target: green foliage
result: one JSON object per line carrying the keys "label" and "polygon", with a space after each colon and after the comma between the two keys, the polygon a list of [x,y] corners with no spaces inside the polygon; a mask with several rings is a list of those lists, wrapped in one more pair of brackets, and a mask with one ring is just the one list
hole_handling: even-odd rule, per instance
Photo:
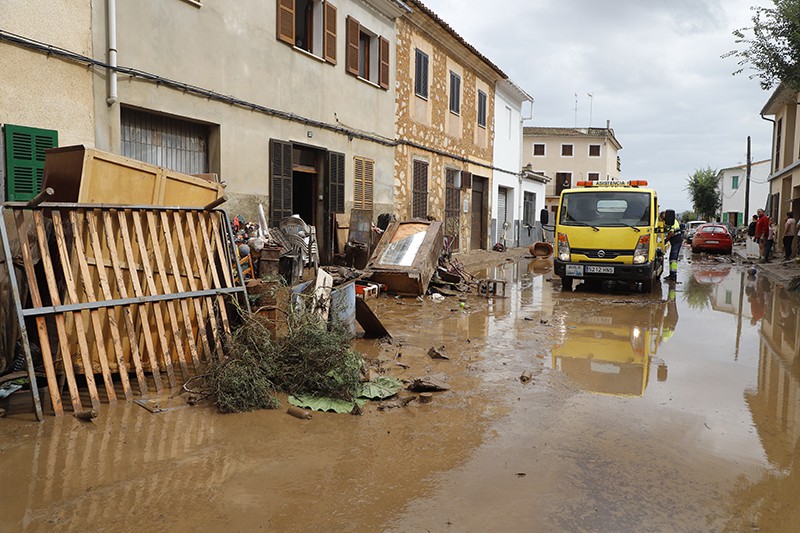
{"label": "green foliage", "polygon": [[744,72],[745,66],[749,65],[752,72],[750,79],[758,78],[762,89],[768,90],[782,82],[796,90],[800,90],[800,2],[796,0],[773,0],[774,7],[751,7],[753,26],[732,31],[736,42],[740,48],[726,53],[722,57],[734,57],[738,59],[738,69],[734,71],[734,75]]}
{"label": "green foliage", "polygon": [[258,371],[258,362],[247,355],[226,360],[214,370],[211,380],[212,394],[220,411],[224,413],[229,413],[251,411],[261,409],[273,409],[279,407],[279,400],[274,396],[275,388],[268,378]]}
{"label": "green foliage", "polygon": [[323,322],[316,313],[301,308],[293,310],[288,319],[289,335],[277,341],[271,340],[268,320],[257,314],[243,314],[242,324],[226,347],[223,361],[213,366],[208,379],[211,395],[222,412],[237,412],[279,407],[275,394],[275,390],[299,396],[320,397],[351,402],[355,392],[359,391],[362,363],[362,357],[350,349],[351,334],[342,324],[334,320],[330,325]]}
{"label": "green foliage", "polygon": [[694,209],[698,217],[703,220],[713,220],[721,206],[721,195],[718,187],[717,176],[717,171],[709,167],[705,169],[696,169],[694,173],[688,177],[686,189],[689,193]]}
{"label": "green foliage", "polygon": [[363,399],[356,399],[348,401],[326,397],[319,397],[307,395],[301,395],[296,397],[290,395],[288,398],[289,403],[296,406],[317,411],[326,412],[330,411],[341,414],[352,413],[357,414],[362,406],[366,404],[367,400]]}

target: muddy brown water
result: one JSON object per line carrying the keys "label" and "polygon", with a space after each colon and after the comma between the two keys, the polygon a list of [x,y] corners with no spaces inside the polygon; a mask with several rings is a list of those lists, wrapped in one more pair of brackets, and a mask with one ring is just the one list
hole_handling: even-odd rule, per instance
{"label": "muddy brown water", "polygon": [[[387,373],[406,378],[432,374],[453,388],[435,395],[433,403],[381,411],[371,402],[361,416],[314,413],[312,420],[297,420],[281,410],[221,416],[208,406],[182,407],[154,415],[136,405],[105,406],[94,423],[81,422],[67,416],[37,424],[24,416],[0,419],[0,531],[782,531],[796,531],[800,520],[798,468],[800,425],[800,298],[760,277],[750,278],[742,268],[701,258],[681,265],[680,282],[645,296],[618,286],[584,287],[563,294],[546,261],[512,261],[480,275],[507,280],[507,298],[467,297],[463,309],[453,297],[440,302],[382,297],[372,305],[395,338],[391,345],[357,339],[353,345]],[[442,348],[450,360],[433,360],[426,354],[430,347]],[[527,384],[518,379],[525,370],[534,376]]]}

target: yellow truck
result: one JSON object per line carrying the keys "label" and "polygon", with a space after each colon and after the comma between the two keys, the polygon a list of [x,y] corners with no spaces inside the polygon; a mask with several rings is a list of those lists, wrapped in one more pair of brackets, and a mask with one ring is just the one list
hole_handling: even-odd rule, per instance
{"label": "yellow truck", "polygon": [[[554,271],[562,279],[562,290],[572,290],[574,280],[595,281],[611,280],[638,284],[643,292],[650,292],[662,274],[665,254],[664,224],[659,221],[659,207],[656,192],[648,187],[645,180],[626,181],[579,181],[576,187],[562,191],[555,223],[555,244]],[[674,220],[674,212],[669,211],[668,218]],[[667,220],[666,227],[672,223]]]}

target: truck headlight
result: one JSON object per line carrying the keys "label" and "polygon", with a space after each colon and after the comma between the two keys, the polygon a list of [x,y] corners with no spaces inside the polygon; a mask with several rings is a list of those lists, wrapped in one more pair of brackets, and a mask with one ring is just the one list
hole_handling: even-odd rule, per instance
{"label": "truck headlight", "polygon": [[571,257],[570,247],[568,240],[567,235],[563,233],[558,233],[557,244],[557,252],[559,260],[564,261],[570,261]]}
{"label": "truck headlight", "polygon": [[650,235],[644,235],[639,238],[638,242],[634,251],[633,260],[633,264],[643,264],[647,262],[649,256],[650,240]]}

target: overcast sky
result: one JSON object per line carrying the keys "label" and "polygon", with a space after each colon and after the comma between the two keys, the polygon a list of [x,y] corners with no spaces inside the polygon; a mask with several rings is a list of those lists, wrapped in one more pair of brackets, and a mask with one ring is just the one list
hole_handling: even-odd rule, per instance
{"label": "overcast sky", "polygon": [[422,0],[428,6],[535,99],[533,120],[525,125],[572,127],[576,125],[575,98],[578,94],[577,125],[583,127],[590,126],[604,128],[608,119],[621,145],[622,179],[647,179],[658,192],[662,206],[680,211],[692,208],[685,188],[688,177],[697,169],[720,169],[746,163],[746,137],[752,136],[752,161],[769,159],[772,125],[758,116],[771,93],[762,91],[757,80],[750,80],[746,74],[732,76],[737,60],[719,56],[735,47],[732,30],[751,26],[751,5],[772,6],[768,0],[533,0],[507,0],[491,3],[480,0]]}

